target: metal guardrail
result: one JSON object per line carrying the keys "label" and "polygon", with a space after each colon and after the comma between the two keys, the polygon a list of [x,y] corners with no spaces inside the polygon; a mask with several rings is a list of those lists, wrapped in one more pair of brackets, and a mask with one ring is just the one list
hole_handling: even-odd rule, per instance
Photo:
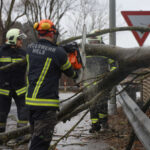
{"label": "metal guardrail", "polygon": [[[118,95],[118,99],[121,104],[125,114],[126,114],[126,115],[134,130],[136,135],[137,135],[138,138],[141,142],[146,150],[150,150],[150,120],[134,101],[128,96],[127,92],[124,91],[119,94],[121,95]],[[119,85],[118,84],[117,89],[118,91],[122,91],[123,88]]]}

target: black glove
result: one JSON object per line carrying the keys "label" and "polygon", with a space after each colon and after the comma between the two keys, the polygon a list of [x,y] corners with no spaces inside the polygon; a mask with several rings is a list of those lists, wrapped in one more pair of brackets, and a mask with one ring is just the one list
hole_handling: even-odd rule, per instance
{"label": "black glove", "polygon": [[71,42],[73,43],[69,43],[61,46],[65,49],[65,50],[67,53],[71,53],[75,51],[75,50],[79,48],[77,43],[75,42]]}

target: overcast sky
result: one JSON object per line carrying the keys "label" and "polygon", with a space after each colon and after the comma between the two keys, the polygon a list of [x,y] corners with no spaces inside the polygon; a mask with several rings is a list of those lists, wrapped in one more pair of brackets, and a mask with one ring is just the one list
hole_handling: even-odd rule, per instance
{"label": "overcast sky", "polygon": [[[116,12],[117,10],[116,17],[116,23],[118,27],[121,26],[127,26],[127,24],[120,12],[123,11],[150,11],[150,0],[116,0]],[[139,46],[136,40],[131,31],[126,31],[122,32],[117,32],[117,46],[126,47],[135,47]],[[145,41],[143,45],[144,46],[150,46],[150,33],[149,35]]]}

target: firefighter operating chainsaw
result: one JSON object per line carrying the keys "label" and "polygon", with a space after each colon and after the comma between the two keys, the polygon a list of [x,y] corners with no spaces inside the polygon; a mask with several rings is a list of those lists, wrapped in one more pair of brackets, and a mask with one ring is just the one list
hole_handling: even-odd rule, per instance
{"label": "firefighter operating chainsaw", "polygon": [[62,46],[65,50],[67,52],[69,61],[74,69],[78,74],[78,82],[76,79],[76,83],[80,82],[81,80],[83,71],[82,71],[84,66],[82,60],[78,44],[75,42],[71,42],[73,43],[69,43],[67,44]]}

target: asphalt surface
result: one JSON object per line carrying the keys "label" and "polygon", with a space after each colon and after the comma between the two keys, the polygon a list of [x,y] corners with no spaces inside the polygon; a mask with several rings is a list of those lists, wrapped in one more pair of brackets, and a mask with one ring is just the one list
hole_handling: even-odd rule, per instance
{"label": "asphalt surface", "polygon": [[[90,123],[91,125],[90,118],[90,114],[88,113],[80,123],[75,129],[75,130],[71,132],[69,136],[66,138],[65,138],[58,143],[57,148],[59,150],[100,150],[110,150],[110,146],[103,141],[103,140],[99,138],[94,138],[97,136],[93,134],[91,134],[87,131],[90,129]],[[72,118],[71,120],[66,122],[67,123],[60,122],[60,123],[56,125],[54,134],[53,139],[51,144],[53,144],[67,132],[75,125],[85,112],[84,110],[83,112],[78,114],[77,116]],[[8,118],[7,125],[7,132],[16,128],[16,107],[14,103],[14,101],[12,104],[11,111]],[[65,99],[71,96],[74,93],[61,93],[60,95],[60,99]],[[27,150],[27,145],[22,145],[15,149],[18,150]],[[0,150],[12,150],[12,148],[1,146],[0,145]]]}

